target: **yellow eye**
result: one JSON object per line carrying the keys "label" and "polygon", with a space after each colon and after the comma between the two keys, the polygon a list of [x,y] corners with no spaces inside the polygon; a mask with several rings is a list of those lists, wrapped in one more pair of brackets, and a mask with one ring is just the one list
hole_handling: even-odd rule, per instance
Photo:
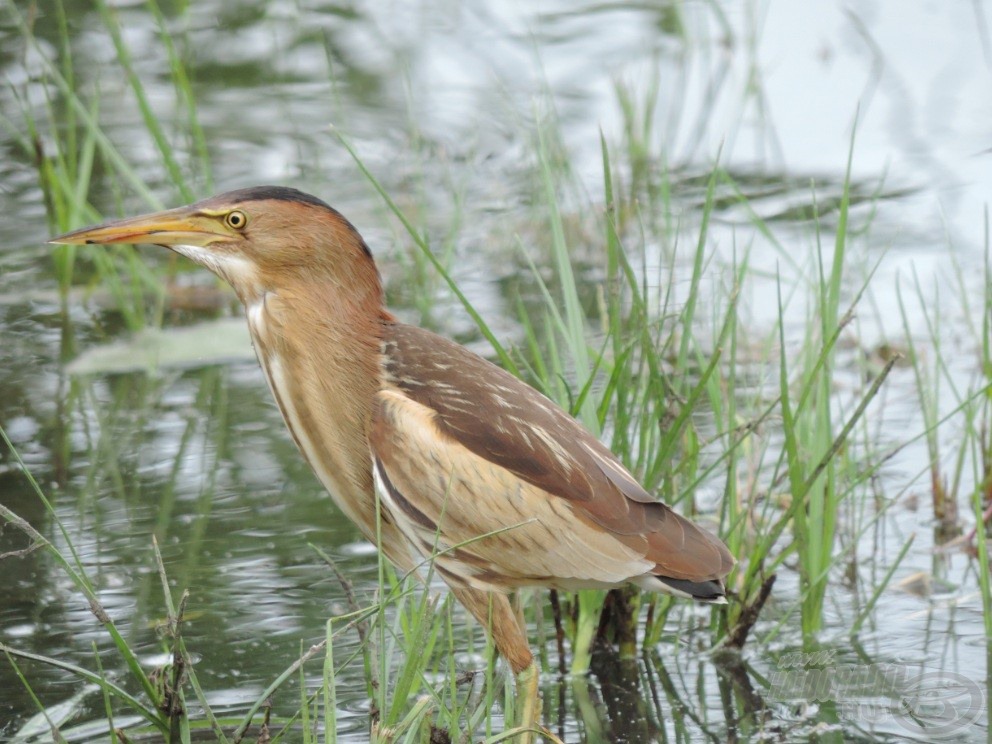
{"label": "yellow eye", "polygon": [[234,229],[239,230],[243,229],[247,223],[247,216],[242,212],[238,210],[235,210],[228,213],[225,218],[225,221],[228,226]]}

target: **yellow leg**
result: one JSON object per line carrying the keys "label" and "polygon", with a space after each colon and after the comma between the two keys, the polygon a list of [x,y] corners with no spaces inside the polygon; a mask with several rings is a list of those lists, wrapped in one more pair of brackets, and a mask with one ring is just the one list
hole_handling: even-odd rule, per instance
{"label": "yellow leg", "polygon": [[[540,725],[540,701],[538,683],[538,672],[536,664],[532,662],[530,665],[516,675],[516,708],[520,711],[518,726],[528,729],[537,729]],[[521,744],[530,744],[533,740],[533,731],[527,731],[515,739]]]}
{"label": "yellow leg", "polygon": [[[516,677],[516,708],[519,712],[519,727],[531,729],[539,728],[541,711],[538,684],[538,671],[529,648],[526,635],[506,595],[462,587],[452,587],[452,591],[456,597],[489,632],[499,652],[507,661]],[[514,738],[515,744],[531,744],[534,740],[534,731],[527,731]]]}

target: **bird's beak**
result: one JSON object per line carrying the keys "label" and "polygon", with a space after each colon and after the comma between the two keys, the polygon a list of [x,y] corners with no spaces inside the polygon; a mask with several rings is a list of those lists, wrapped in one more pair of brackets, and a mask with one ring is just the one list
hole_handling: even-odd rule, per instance
{"label": "bird's beak", "polygon": [[49,244],[121,244],[148,243],[170,247],[180,245],[190,245],[204,247],[214,243],[230,240],[232,236],[221,219],[195,211],[187,207],[179,208],[78,229],[50,239]]}

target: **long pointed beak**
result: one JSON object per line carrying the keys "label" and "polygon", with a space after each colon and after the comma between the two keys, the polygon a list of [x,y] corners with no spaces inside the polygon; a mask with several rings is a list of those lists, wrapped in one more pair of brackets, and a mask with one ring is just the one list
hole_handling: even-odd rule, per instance
{"label": "long pointed beak", "polygon": [[228,241],[233,237],[221,220],[195,211],[186,206],[170,210],[106,223],[96,226],[86,227],[52,238],[48,242],[54,244],[90,244],[149,243],[169,247],[181,245],[207,246],[212,243]]}

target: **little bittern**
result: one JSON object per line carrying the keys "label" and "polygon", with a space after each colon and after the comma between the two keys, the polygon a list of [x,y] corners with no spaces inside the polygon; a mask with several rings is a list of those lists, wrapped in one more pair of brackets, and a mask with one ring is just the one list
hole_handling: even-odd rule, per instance
{"label": "little bittern", "polygon": [[[643,588],[707,602],[724,602],[723,580],[735,562],[721,541],[650,496],[609,450],[555,404],[507,372],[441,336],[400,322],[384,308],[381,281],[369,249],[352,224],[323,201],[294,189],[266,186],[229,192],[189,206],[74,231],[50,241],[67,244],[151,243],[165,246],[207,268],[229,283],[243,304],[259,361],[294,441],[341,511],[400,568],[409,569],[427,557],[458,599],[488,629],[495,644],[518,677],[525,726],[537,720],[537,676],[526,636],[506,595],[516,587],[607,588],[631,582]],[[377,534],[376,493],[383,508]]]}

